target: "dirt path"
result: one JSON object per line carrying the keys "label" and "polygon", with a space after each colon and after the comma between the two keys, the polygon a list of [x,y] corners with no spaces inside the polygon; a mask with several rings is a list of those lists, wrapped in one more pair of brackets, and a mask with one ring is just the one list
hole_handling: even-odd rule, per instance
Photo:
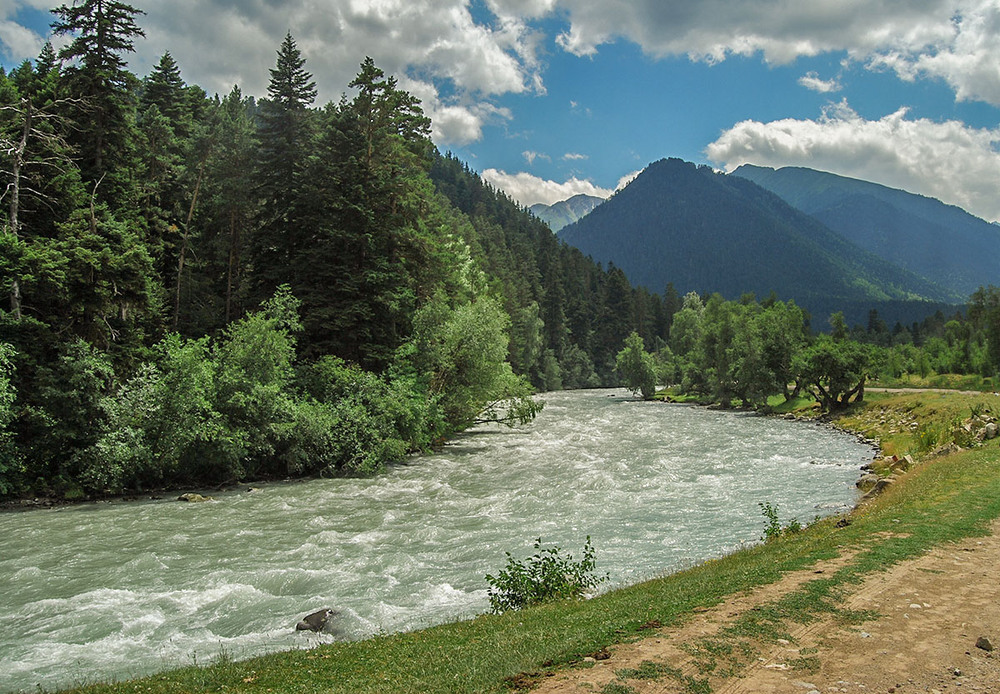
{"label": "dirt path", "polygon": [[[1000,521],[990,536],[942,546],[919,558],[899,564],[886,573],[871,576],[862,584],[851,586],[842,607],[877,612],[877,618],[859,625],[847,625],[832,618],[805,625],[791,625],[791,638],[759,645],[751,657],[751,665],[728,677],[714,672],[708,676],[714,694],[803,694],[850,693],[969,692],[1000,693]],[[610,648],[610,658],[549,676],[533,691],[542,693],[635,692],[639,694],[692,692],[683,686],[683,677],[703,678],[688,651],[699,640],[716,634],[746,611],[764,605],[820,576],[829,575],[850,560],[850,554],[803,571],[788,574],[779,582],[733,598],[699,614],[680,627],[660,631],[640,641]],[[980,636],[988,637],[998,649],[991,653],[975,645]]]}

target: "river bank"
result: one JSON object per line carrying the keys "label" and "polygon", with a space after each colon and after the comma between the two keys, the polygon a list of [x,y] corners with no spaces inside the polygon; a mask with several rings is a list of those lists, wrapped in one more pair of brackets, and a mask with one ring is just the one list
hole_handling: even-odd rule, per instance
{"label": "river bank", "polygon": [[[1000,659],[994,651],[1000,644],[1000,608],[995,599],[995,567],[1000,561],[1000,508],[994,496],[1000,476],[1000,449],[986,436],[977,439],[972,422],[992,423],[996,417],[982,393],[912,391],[888,393],[835,419],[835,424],[867,436],[884,437],[890,449],[916,460],[916,468],[888,476],[893,482],[879,499],[867,498],[850,516],[839,521],[836,555],[787,574],[776,582],[728,596],[715,606],[699,609],[675,626],[610,647],[602,658],[572,668],[537,673],[531,682],[538,694],[562,694],[597,691],[620,694],[713,692],[721,694],[852,692],[945,692],[951,690],[992,693],[1000,679]],[[962,503],[939,503],[942,494],[963,495]],[[863,532],[862,538],[850,537],[847,528]],[[929,442],[927,431],[938,432]],[[974,446],[963,450],[958,441]]]}
{"label": "river bank", "polygon": [[[1000,514],[1000,452],[994,440],[978,448],[934,457],[918,453],[919,463],[881,496],[844,517],[818,521],[804,530],[659,579],[644,582],[583,602],[558,603],[500,616],[486,616],[429,629],[352,643],[328,644],[312,651],[284,653],[241,662],[223,661],[211,667],[182,670],[136,682],[87,688],[89,692],[153,691],[344,692],[503,692],[537,686],[572,673],[610,671],[606,691],[752,691],[727,688],[774,649],[794,645],[796,624],[809,624],[824,615],[849,628],[863,629],[875,613],[850,607],[849,594],[867,579],[877,580],[935,549],[988,537],[992,523]],[[776,585],[772,598],[755,609],[725,611],[735,621],[725,634],[731,641],[702,640],[701,666],[686,670],[660,658],[633,663],[619,659],[619,645],[652,635],[662,641],[673,626],[705,624],[706,616],[759,586]],[[869,432],[873,426],[883,443],[902,451],[914,433],[878,429],[881,416],[872,416],[885,406],[899,413],[921,411],[924,425],[947,424],[977,401],[914,395],[873,396],[865,407],[849,413],[841,425]],[[764,668],[789,675],[782,688],[761,691],[790,691],[829,664],[840,662],[836,651],[809,651],[817,646],[802,644],[785,669]],[[791,576],[810,579],[803,583],[778,583]],[[951,567],[947,575],[965,577],[962,567]],[[905,651],[909,642],[902,638],[897,646]],[[747,656],[732,661],[725,653]]]}
{"label": "river bank", "polygon": [[[10,584],[0,616],[0,690],[64,687],[82,678],[127,678],[224,656],[241,660],[264,653],[415,629],[474,616],[489,610],[485,575],[501,568],[507,550],[522,557],[536,538],[576,555],[589,534],[598,554],[599,571],[612,573],[612,586],[628,585],[754,544],[761,533],[760,502],[767,501],[804,524],[821,515],[846,511],[853,504],[860,465],[871,461],[871,451],[839,432],[771,418],[607,397],[607,390],[551,393],[542,416],[526,429],[483,428],[457,438],[441,452],[369,479],[338,478],[262,486],[258,492],[220,495],[210,503],[180,503],[172,500],[87,505],[0,516],[0,577]],[[313,636],[293,631],[303,615],[328,607],[339,611],[334,633]]]}

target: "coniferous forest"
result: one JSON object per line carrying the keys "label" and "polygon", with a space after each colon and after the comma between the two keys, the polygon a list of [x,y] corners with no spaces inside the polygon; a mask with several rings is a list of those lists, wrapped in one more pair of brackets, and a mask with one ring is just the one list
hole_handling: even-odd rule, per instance
{"label": "coniferous forest", "polygon": [[258,100],[235,87],[222,97],[188,84],[168,52],[145,78],[128,72],[125,61],[143,35],[141,11],[122,2],[88,0],[54,9],[53,33],[72,38],[58,54],[51,48],[0,77],[4,225],[0,255],[0,496],[45,495],[72,498],[169,486],[315,474],[368,474],[479,421],[527,422],[536,414],[533,390],[612,384],[615,354],[630,331],[638,330],[651,345],[665,337],[669,312],[657,296],[632,288],[620,270],[604,270],[554,237],[549,228],[432,144],[421,104],[367,58],[339,101],[320,106],[309,69],[291,34],[277,48],[266,97]]}
{"label": "coniferous forest", "polygon": [[867,326],[849,327],[842,317],[815,321],[793,302],[679,293],[669,283],[660,295],[632,287],[621,268],[601,266],[555,237],[549,227],[432,144],[422,105],[366,57],[339,101],[321,105],[307,64],[290,33],[277,48],[266,95],[258,100],[235,87],[223,97],[189,84],[168,52],[144,78],[130,72],[125,61],[143,35],[140,10],[115,0],[85,0],[54,9],[53,32],[70,40],[58,53],[48,44],[37,58],[0,75],[0,130],[3,220],[0,246],[0,497],[43,496],[73,499],[175,486],[311,475],[373,474],[410,452],[426,451],[475,422],[526,423],[538,412],[535,391],[626,384],[648,396],[657,381],[722,403],[764,407],[769,396],[809,393],[831,410],[863,395],[867,378],[950,371],[992,377],[1000,370],[1000,290],[991,286],[973,294],[966,316],[937,313],[918,324],[887,326],[872,309]]}

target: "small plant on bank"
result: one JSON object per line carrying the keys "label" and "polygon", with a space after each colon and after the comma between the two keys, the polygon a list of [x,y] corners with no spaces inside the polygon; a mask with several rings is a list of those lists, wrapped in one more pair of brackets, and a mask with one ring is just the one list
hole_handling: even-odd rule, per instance
{"label": "small plant on bank", "polygon": [[507,566],[495,575],[489,574],[485,577],[490,586],[488,593],[492,613],[498,613],[552,600],[582,597],[608,579],[608,575],[598,576],[596,572],[595,551],[588,535],[584,547],[582,560],[577,561],[570,555],[562,555],[558,547],[541,547],[541,537],[534,541],[535,554],[524,560],[515,559],[510,552],[506,552]]}
{"label": "small plant on bank", "polygon": [[766,543],[777,538],[784,534],[794,534],[802,531],[803,527],[797,519],[791,519],[785,527],[781,526],[778,515],[778,507],[768,502],[759,502],[758,504],[766,521],[764,533],[760,539]]}
{"label": "small plant on bank", "polygon": [[766,520],[766,524],[764,529],[764,533],[761,539],[766,542],[773,540],[781,535],[782,529],[778,518],[777,507],[768,502],[759,502],[758,504],[762,513]]}

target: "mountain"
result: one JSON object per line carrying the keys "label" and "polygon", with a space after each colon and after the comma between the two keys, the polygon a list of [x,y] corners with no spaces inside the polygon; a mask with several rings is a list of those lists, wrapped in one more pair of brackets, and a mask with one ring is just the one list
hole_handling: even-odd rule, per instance
{"label": "mountain", "polygon": [[566,226],[584,217],[596,207],[604,202],[603,198],[582,194],[580,194],[551,205],[540,203],[531,206],[529,210],[540,219],[546,222],[553,231],[557,232]]}
{"label": "mountain", "polygon": [[[670,281],[678,291],[718,292],[730,299],[752,292],[762,299],[774,291],[780,299],[793,299],[820,317],[842,309],[852,322],[864,321],[869,308],[900,302],[915,302],[907,316],[924,317],[938,308],[927,301],[949,304],[963,301],[965,297],[900,268],[855,245],[775,195],[743,177],[729,176],[676,159],[654,162],[631,183],[584,218],[560,231],[560,237],[600,262],[618,265],[632,281],[658,292]],[[886,320],[900,312],[882,312]]]}
{"label": "mountain", "polygon": [[896,265],[932,279],[939,284],[966,297],[979,287],[1000,283],[1000,228],[957,207],[947,205],[935,199],[865,181],[800,167],[771,168],[745,165],[737,169],[733,174],[752,181],[776,194],[796,208],[812,216],[850,241]]}

